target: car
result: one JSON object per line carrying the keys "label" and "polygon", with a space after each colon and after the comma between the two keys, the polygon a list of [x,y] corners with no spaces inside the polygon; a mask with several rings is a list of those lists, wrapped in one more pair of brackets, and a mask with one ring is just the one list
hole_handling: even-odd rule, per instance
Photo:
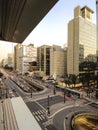
{"label": "car", "polygon": [[13,94],[12,90],[8,90],[8,95],[11,99]]}
{"label": "car", "polygon": [[11,91],[16,92],[16,90],[14,89]]}

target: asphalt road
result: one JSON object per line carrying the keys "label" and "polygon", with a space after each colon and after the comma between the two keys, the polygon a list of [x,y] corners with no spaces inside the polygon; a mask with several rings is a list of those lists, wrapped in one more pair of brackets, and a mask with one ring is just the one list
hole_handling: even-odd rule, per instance
{"label": "asphalt road", "polygon": [[[53,120],[53,122],[54,126],[58,129],[56,130],[64,130],[64,124],[65,122],[64,121],[65,117],[69,116],[67,115],[74,111],[73,107],[69,107],[69,108],[63,110],[56,114]],[[89,111],[84,107],[75,107],[75,111]],[[69,121],[70,121],[70,120],[69,119]]]}
{"label": "asphalt road", "polygon": [[41,126],[42,130],[58,130],[55,128],[56,127],[51,124],[51,121],[48,120],[46,114],[47,114],[45,108],[44,108],[39,104],[35,101],[31,102],[27,102],[26,104],[30,110],[32,114],[35,118],[39,124]]}
{"label": "asphalt road", "polygon": [[5,86],[9,87],[7,88],[12,90],[15,89],[17,94],[18,95],[22,97],[25,97],[26,95],[15,83],[11,80],[7,78],[8,79],[3,80],[3,82],[7,85]]}
{"label": "asphalt road", "polygon": [[[30,110],[32,114],[35,118],[39,124],[41,126],[42,130],[64,130],[64,120],[66,116],[70,113],[74,111],[74,108],[72,107],[65,109],[59,112],[54,116],[53,121],[53,126],[51,120],[48,120],[47,117],[47,105],[49,104],[50,108],[53,105],[63,102],[61,103],[64,103],[64,97],[58,96],[49,96],[49,100],[48,97],[49,93],[47,92],[51,92],[51,90],[46,91],[43,93],[38,94],[37,92],[37,96],[43,97],[45,93],[46,94],[47,94],[47,97],[46,98],[34,101],[35,99],[36,99],[36,95],[32,95],[34,96],[34,100],[33,101],[33,97],[31,98],[30,99],[30,94],[28,94],[22,91],[14,82],[9,79],[5,79],[4,82],[8,87],[8,88],[13,89],[15,89],[18,96],[21,96]],[[93,110],[98,109],[98,106],[95,106],[95,104],[91,103],[88,105],[86,105],[82,106],[84,105],[77,107],[75,107],[75,111],[79,111],[82,110],[80,111],[84,110],[83,111],[87,110],[88,111],[92,109]],[[85,102],[86,104],[90,102],[87,101],[79,100],[78,102],[80,103]],[[66,103],[65,101],[65,105],[66,107]],[[95,108],[93,109],[91,108]]]}
{"label": "asphalt road", "polygon": [[49,106],[53,105],[57,103],[63,102],[64,98],[60,96],[50,96],[48,100],[48,96],[47,97],[47,98],[39,100],[36,101],[40,104],[46,109],[48,105],[48,101],[49,101]]}

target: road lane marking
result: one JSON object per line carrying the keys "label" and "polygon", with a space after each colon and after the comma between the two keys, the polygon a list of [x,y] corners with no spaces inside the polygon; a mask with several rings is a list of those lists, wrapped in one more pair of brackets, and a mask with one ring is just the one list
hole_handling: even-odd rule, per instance
{"label": "road lane marking", "polygon": [[42,115],[40,116],[44,119],[46,118]]}
{"label": "road lane marking", "polygon": [[35,117],[37,121],[39,121],[41,120],[36,116]]}

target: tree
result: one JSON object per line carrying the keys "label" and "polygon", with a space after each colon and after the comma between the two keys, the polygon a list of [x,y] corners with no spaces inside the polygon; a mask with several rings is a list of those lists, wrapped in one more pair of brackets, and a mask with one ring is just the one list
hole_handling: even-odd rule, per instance
{"label": "tree", "polygon": [[70,80],[73,85],[74,83],[74,88],[77,81],[78,75],[72,74],[69,76],[69,82]]}
{"label": "tree", "polygon": [[89,61],[85,61],[85,62],[80,63],[79,68],[80,72],[79,77],[80,75],[80,82],[81,80],[84,85],[86,83],[89,88],[89,84],[90,80],[91,80],[95,81],[96,77],[95,75],[95,71],[97,66],[97,63]]}
{"label": "tree", "polygon": [[67,87],[68,84],[69,85],[69,87],[71,82],[68,75],[67,74],[64,80],[64,81]]}
{"label": "tree", "polygon": [[4,74],[0,72],[0,79],[3,75]]}

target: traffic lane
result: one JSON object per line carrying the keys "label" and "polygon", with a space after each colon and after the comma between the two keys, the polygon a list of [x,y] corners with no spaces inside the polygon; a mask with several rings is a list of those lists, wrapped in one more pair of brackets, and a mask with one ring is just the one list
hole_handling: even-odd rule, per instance
{"label": "traffic lane", "polygon": [[[87,111],[89,110],[84,107],[75,107],[75,110],[74,107],[75,106],[71,107],[70,107],[63,110],[59,112],[54,116],[53,121],[54,126],[59,130],[64,130],[64,120],[66,116],[72,112],[76,111],[74,112],[79,111]],[[67,120],[68,120],[68,119],[67,118]]]}
{"label": "traffic lane", "polygon": [[59,96],[52,96],[54,97],[49,97],[49,100],[48,98],[48,97],[44,99],[38,100],[36,101],[43,106],[45,108],[47,108],[48,102],[49,101],[49,104],[50,106],[55,104],[58,103],[63,102],[64,98],[63,100],[63,97]]}
{"label": "traffic lane", "polygon": [[5,81],[4,79],[4,82],[8,88],[11,88],[12,90],[15,89],[17,94],[22,97],[26,96],[22,90],[12,81],[10,79],[6,79]]}
{"label": "traffic lane", "polygon": [[48,125],[46,128],[49,130],[58,130],[55,126],[51,125]]}
{"label": "traffic lane", "polygon": [[[36,116],[37,116],[38,119],[40,115],[38,111],[42,111],[42,109],[35,101],[33,102],[29,101],[31,102],[27,102],[26,104],[31,112],[32,114],[35,118],[36,119],[35,115]],[[48,124],[46,127],[46,129],[45,127],[43,124],[48,121],[47,117],[44,118],[46,119],[38,121],[39,125],[41,126],[42,130],[46,130],[47,129],[48,130],[57,130],[55,126],[52,124]],[[45,116],[46,116],[45,112],[44,115]],[[33,113],[34,113],[34,114],[33,115]],[[41,115],[42,115],[42,114],[41,113]]]}
{"label": "traffic lane", "polygon": [[[55,96],[49,96],[49,100],[47,95],[47,98],[41,99],[36,101],[44,107],[44,108],[48,108],[47,107],[49,103],[49,106],[51,106],[58,103],[64,102],[64,97],[63,97],[59,95]],[[79,99],[79,101],[78,99],[76,103],[83,105],[84,104],[89,103],[89,101],[87,101],[84,99]],[[65,102],[69,100],[65,99]],[[65,103],[65,105],[66,105],[66,104]]]}
{"label": "traffic lane", "polygon": [[38,110],[42,109],[35,101],[31,102],[33,101],[28,101],[30,102],[26,102],[26,104],[32,113],[33,112],[38,111]]}
{"label": "traffic lane", "polygon": [[[36,120],[39,124],[42,129],[42,130],[46,130],[45,129],[44,123],[48,121],[47,117],[46,116],[46,111],[44,110],[34,101],[35,102],[27,102],[26,104],[34,117],[35,117]],[[51,130],[50,128],[49,130]],[[53,129],[52,128],[52,130],[53,130]]]}

